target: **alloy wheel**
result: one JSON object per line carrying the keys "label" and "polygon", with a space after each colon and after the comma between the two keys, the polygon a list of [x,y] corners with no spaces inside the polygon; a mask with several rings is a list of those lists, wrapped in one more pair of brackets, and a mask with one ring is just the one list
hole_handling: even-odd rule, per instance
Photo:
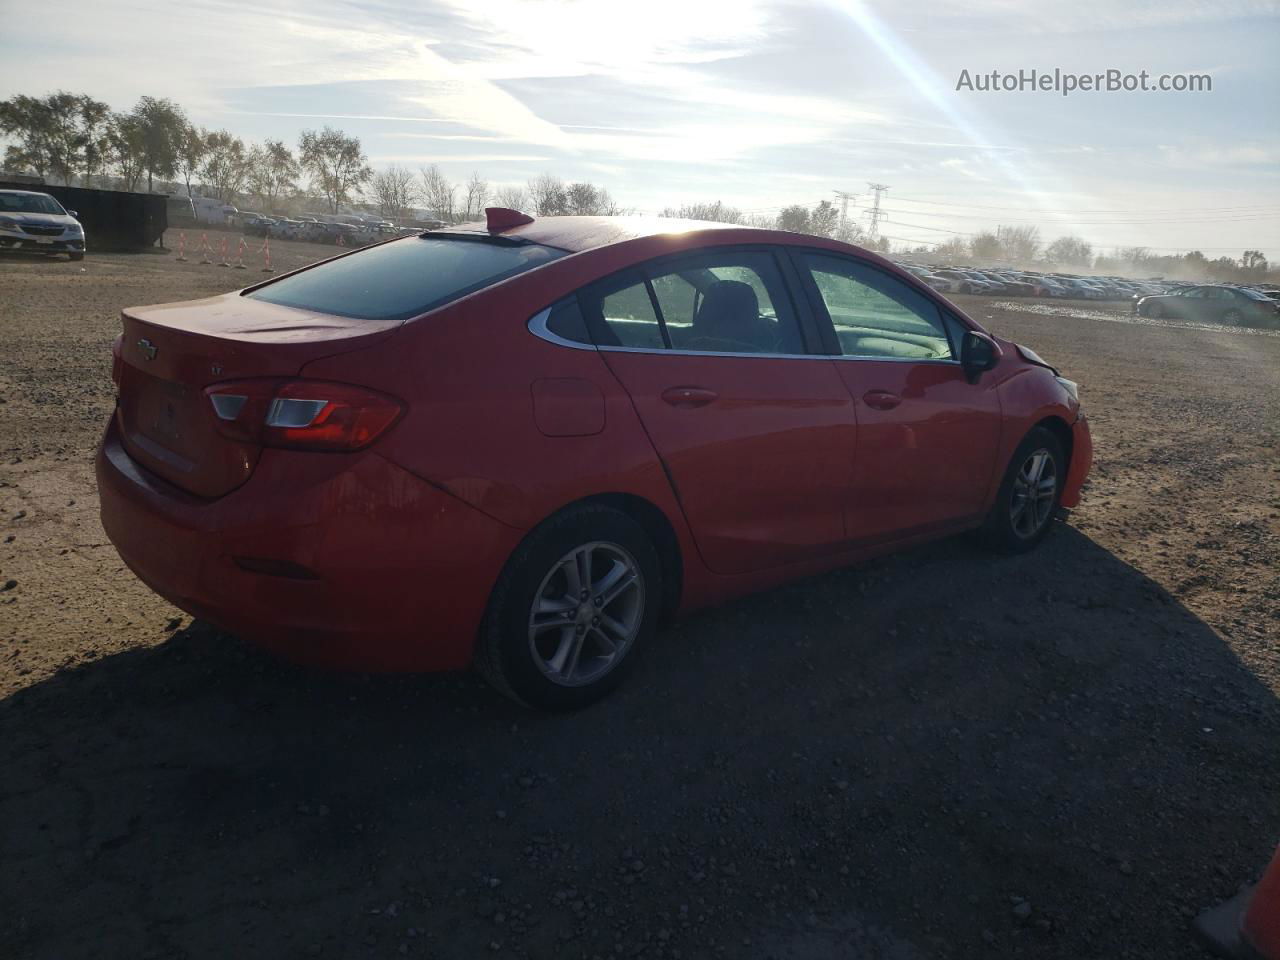
{"label": "alloy wheel", "polygon": [[581,545],[561,558],[544,577],[534,598],[528,621],[528,641],[535,664],[550,681],[563,686],[582,686],[600,679],[622,661],[639,632],[645,608],[644,577],[634,557],[618,544],[599,541]]}
{"label": "alloy wheel", "polygon": [[1050,519],[1056,498],[1058,478],[1055,460],[1047,449],[1041,448],[1031,453],[1020,467],[1014,479],[1010,509],[1011,524],[1016,535],[1025,540],[1034,537]]}

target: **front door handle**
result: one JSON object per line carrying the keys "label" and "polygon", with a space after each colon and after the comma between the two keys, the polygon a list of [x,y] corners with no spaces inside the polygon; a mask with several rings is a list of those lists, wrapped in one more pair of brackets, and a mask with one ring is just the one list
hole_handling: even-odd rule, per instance
{"label": "front door handle", "polygon": [[665,390],[661,396],[664,402],[674,407],[681,408],[696,408],[710,404],[718,398],[718,394],[714,391],[696,386],[677,386]]}
{"label": "front door handle", "polygon": [[862,399],[867,406],[877,410],[890,410],[901,404],[901,396],[885,390],[872,390],[864,394]]}

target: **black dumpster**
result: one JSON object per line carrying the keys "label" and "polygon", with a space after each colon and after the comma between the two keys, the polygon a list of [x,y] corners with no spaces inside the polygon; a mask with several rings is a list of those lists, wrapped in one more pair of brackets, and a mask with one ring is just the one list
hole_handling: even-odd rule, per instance
{"label": "black dumpster", "polygon": [[33,184],[0,180],[0,189],[22,190],[47,193],[59,201],[66,209],[75,211],[85,230],[87,249],[91,252],[97,250],[129,250],[150,247],[162,236],[167,226],[166,195],[39,184]]}

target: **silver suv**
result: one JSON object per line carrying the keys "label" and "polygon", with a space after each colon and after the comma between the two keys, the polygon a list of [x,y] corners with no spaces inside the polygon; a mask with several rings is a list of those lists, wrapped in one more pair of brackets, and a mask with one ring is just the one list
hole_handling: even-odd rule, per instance
{"label": "silver suv", "polygon": [[0,251],[9,251],[42,254],[67,253],[72,261],[82,260],[85,252],[85,236],[83,228],[76,218],[76,211],[68,211],[50,195],[38,192],[14,190],[0,190]]}

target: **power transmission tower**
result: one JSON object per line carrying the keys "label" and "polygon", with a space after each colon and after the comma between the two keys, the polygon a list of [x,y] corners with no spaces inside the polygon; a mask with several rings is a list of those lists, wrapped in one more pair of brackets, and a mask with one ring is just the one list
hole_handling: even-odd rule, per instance
{"label": "power transmission tower", "polygon": [[873,243],[878,239],[878,224],[884,215],[881,210],[881,196],[891,187],[878,183],[867,184],[874,194],[873,206],[870,212],[869,240]]}
{"label": "power transmission tower", "polygon": [[835,190],[834,195],[840,202],[839,236],[843,238],[847,237],[848,215],[848,208],[851,201],[856,201],[857,197],[855,194],[840,190]]}

